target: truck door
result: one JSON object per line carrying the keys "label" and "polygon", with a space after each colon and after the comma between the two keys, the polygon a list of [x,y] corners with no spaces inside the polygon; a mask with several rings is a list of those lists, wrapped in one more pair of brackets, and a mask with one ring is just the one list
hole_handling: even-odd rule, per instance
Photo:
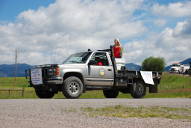
{"label": "truck door", "polygon": [[109,57],[105,52],[97,52],[95,53],[94,53],[89,61],[88,66],[88,76],[86,80],[87,81],[87,85],[94,85],[98,86],[96,85],[105,86],[113,86],[114,78],[114,73],[112,64],[110,60],[108,60],[108,56]]}

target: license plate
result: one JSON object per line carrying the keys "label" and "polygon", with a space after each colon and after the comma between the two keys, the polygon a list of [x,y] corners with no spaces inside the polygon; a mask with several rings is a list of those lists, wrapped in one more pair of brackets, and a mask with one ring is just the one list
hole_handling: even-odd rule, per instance
{"label": "license plate", "polygon": [[38,85],[43,84],[42,77],[42,70],[39,68],[35,68],[37,69],[32,69],[31,72],[31,80],[33,85]]}

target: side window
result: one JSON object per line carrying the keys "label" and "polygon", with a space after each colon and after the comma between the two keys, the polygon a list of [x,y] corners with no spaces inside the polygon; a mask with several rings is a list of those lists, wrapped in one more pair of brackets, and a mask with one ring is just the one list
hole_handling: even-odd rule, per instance
{"label": "side window", "polygon": [[91,61],[94,62],[92,65],[103,66],[109,66],[108,59],[106,55],[106,53],[98,52],[96,53],[92,56]]}

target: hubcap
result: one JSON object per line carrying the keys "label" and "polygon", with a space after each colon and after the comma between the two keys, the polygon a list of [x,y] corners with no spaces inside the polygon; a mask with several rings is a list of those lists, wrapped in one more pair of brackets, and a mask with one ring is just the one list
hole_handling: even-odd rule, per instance
{"label": "hubcap", "polygon": [[71,82],[69,85],[69,90],[72,95],[73,93],[73,95],[78,93],[80,89],[80,87],[78,83],[76,82]]}

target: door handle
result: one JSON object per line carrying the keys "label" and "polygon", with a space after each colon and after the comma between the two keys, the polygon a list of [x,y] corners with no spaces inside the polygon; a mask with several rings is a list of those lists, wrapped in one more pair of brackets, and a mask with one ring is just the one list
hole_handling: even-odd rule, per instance
{"label": "door handle", "polygon": [[108,71],[112,71],[112,69],[108,69]]}

